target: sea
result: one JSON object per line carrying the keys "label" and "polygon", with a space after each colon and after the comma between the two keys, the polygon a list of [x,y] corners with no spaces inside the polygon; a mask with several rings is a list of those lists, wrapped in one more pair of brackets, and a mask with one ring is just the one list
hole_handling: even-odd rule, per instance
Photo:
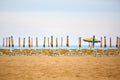
{"label": "sea", "polygon": [[[59,49],[60,48],[67,49],[65,48],[70,49],[93,49],[92,47],[88,47],[88,45],[83,45],[79,48],[78,45],[72,45],[68,47],[67,48],[64,44],[62,47],[58,46],[59,47],[53,46],[52,49]],[[106,46],[106,48],[104,46],[101,48],[100,47],[99,45],[95,45],[94,48],[94,49],[109,49],[113,48],[111,49],[116,49],[116,46],[114,44],[112,47],[108,46]],[[42,46],[38,46],[38,48],[36,48],[36,46],[31,47],[32,49],[51,49],[51,47],[45,46],[45,48],[41,45]],[[10,50],[20,48],[16,45],[15,44],[14,49],[11,45],[9,48]],[[28,46],[22,47],[21,45],[20,49],[26,49],[24,48],[28,49],[29,47]],[[0,50],[1,48],[5,48],[7,47],[2,47],[0,44]]]}

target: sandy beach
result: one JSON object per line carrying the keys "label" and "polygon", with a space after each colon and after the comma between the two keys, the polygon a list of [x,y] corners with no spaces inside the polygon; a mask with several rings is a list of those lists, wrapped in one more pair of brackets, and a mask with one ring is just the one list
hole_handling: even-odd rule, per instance
{"label": "sandy beach", "polygon": [[120,78],[120,56],[106,56],[98,57],[100,56],[95,57],[91,56],[87,55],[89,56],[34,56],[36,55],[30,56],[25,56],[21,55],[23,56],[0,56],[0,80],[119,80]]}

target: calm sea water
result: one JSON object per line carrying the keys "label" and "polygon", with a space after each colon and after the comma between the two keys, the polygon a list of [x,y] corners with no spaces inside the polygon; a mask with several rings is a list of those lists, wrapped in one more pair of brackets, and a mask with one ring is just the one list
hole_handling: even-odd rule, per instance
{"label": "calm sea water", "polygon": [[[72,45],[68,47],[70,48],[68,49],[79,49],[78,45]],[[83,48],[87,49],[89,49],[91,48],[87,46],[89,45],[82,45],[80,49],[85,49]],[[100,47],[101,46],[97,45],[93,48],[96,49],[100,49]],[[102,49],[110,49],[110,46],[105,47],[107,48],[102,47]],[[43,46],[39,46],[38,48],[40,49],[44,49],[44,48]],[[116,47],[117,46],[113,45],[112,48],[115,49]],[[17,44],[16,46],[15,44],[14,48],[18,48]],[[34,49],[36,49],[36,46],[31,47]],[[68,48],[65,46],[61,47],[64,48]],[[56,49],[55,45],[53,48],[54,49]],[[28,46],[25,46],[25,48],[28,48]],[[20,48],[23,49],[22,45]],[[45,48],[47,48],[49,47],[46,46]],[[61,48],[59,45],[58,48]],[[1,44],[0,47],[1,48],[2,48]],[[9,48],[12,49],[12,47]]]}

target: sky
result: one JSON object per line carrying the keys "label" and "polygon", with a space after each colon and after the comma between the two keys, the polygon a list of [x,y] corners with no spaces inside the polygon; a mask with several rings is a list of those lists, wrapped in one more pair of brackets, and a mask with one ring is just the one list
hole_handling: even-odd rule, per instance
{"label": "sky", "polygon": [[[120,0],[0,0],[0,46],[2,43],[3,37],[8,37],[12,35],[13,35],[15,44],[18,44],[18,39],[19,35],[22,39],[23,37],[28,38],[30,35],[33,39],[35,45],[35,37],[39,37],[39,44],[42,45],[44,36],[49,37],[52,35],[54,38],[54,43],[57,36],[60,44],[60,39],[62,36],[64,40],[63,43],[64,44],[66,43],[65,39],[67,35],[69,35],[70,41],[70,45],[77,45],[78,43],[78,37],[82,37],[82,39],[89,37],[92,37],[94,34],[98,41],[102,35],[102,37],[106,36],[107,38],[107,43],[109,46],[109,39],[111,36],[112,40],[112,44],[115,45],[115,40],[118,35],[120,38]],[[82,45],[87,44],[86,42],[82,41]]]}

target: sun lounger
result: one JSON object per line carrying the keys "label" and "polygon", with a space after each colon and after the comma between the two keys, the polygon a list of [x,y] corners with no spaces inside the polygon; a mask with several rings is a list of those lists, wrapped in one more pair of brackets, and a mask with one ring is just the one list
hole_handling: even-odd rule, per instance
{"label": "sun lounger", "polygon": [[41,55],[42,54],[42,50],[40,49],[36,49],[36,54]]}
{"label": "sun lounger", "polygon": [[33,55],[33,54],[36,55],[37,54],[35,49],[30,49],[30,53],[28,54]]}
{"label": "sun lounger", "polygon": [[94,52],[94,56],[102,56],[103,54],[103,50],[101,49],[95,49]]}
{"label": "sun lounger", "polygon": [[55,57],[57,54],[58,56],[62,53],[60,53],[60,49],[54,49],[53,53]]}
{"label": "sun lounger", "polygon": [[84,49],[81,49],[82,55],[87,55],[87,52],[86,51],[88,50]]}
{"label": "sun lounger", "polygon": [[42,55],[49,55],[50,54],[50,50],[48,49],[43,49],[42,51]]}
{"label": "sun lounger", "polygon": [[61,55],[65,55],[66,51],[66,49],[60,49],[60,51]]}
{"label": "sun lounger", "polygon": [[22,55],[22,51],[19,49],[13,49],[11,55]]}
{"label": "sun lounger", "polygon": [[11,53],[10,49],[0,49],[1,55],[9,55],[10,57]]}
{"label": "sun lounger", "polygon": [[109,49],[109,57],[111,55],[116,56],[114,55],[118,55],[118,50],[116,49]]}
{"label": "sun lounger", "polygon": [[71,52],[72,55],[76,55],[77,54],[77,50],[76,49],[72,49]]}
{"label": "sun lounger", "polygon": [[3,52],[1,48],[0,51],[0,56],[3,55]]}
{"label": "sun lounger", "polygon": [[22,52],[23,55],[28,55],[26,56],[30,55],[30,49],[23,49]]}
{"label": "sun lounger", "polygon": [[65,54],[63,55],[69,56],[67,55],[72,55],[71,50],[67,49],[65,49]]}
{"label": "sun lounger", "polygon": [[107,49],[103,50],[103,56],[107,55],[108,57],[109,53],[109,51],[110,50]]}
{"label": "sun lounger", "polygon": [[86,50],[87,55],[92,55],[94,51],[95,50],[87,49]]}
{"label": "sun lounger", "polygon": [[82,51],[79,49],[78,48],[76,55],[82,55]]}
{"label": "sun lounger", "polygon": [[118,55],[120,55],[120,48],[118,48],[117,51],[118,51]]}

